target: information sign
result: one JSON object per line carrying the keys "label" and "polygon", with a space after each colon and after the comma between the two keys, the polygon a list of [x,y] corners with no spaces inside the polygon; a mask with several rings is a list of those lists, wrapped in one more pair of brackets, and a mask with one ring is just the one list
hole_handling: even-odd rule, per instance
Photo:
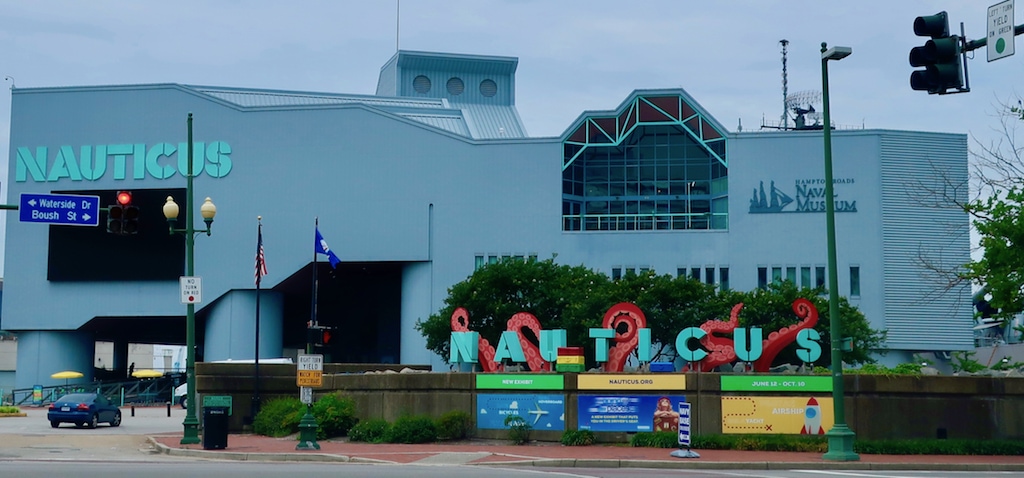
{"label": "information sign", "polygon": [[297,370],[297,385],[300,387],[321,387],[323,384],[322,378],[323,364],[323,356],[319,354],[305,354],[303,355],[298,355]]}
{"label": "information sign", "polygon": [[691,420],[690,407],[690,403],[686,402],[678,402],[679,417],[678,436],[678,442],[680,447],[690,447],[690,426]]}
{"label": "information sign", "polygon": [[181,304],[194,304],[202,302],[202,281],[201,277],[191,276],[180,276],[180,282]]}
{"label": "information sign", "polygon": [[1014,0],[1007,0],[988,7],[988,31],[986,43],[987,47],[987,61],[992,61],[1014,55],[1014,30]]}
{"label": "information sign", "polygon": [[19,210],[20,222],[33,222],[65,225],[88,226],[97,226],[99,222],[99,196],[22,193],[20,197]]}

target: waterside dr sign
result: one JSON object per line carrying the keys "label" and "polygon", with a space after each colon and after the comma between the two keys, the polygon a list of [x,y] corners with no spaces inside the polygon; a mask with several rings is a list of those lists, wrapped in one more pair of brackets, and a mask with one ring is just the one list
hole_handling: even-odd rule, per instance
{"label": "waterside dr sign", "polygon": [[[117,180],[141,180],[147,178],[162,180],[171,178],[178,174],[186,177],[188,165],[187,143],[159,143],[151,145],[137,144],[117,144],[83,145],[76,150],[71,146],[61,146],[53,148],[41,146],[35,148],[23,147],[16,148],[15,182],[56,182],[66,178],[75,181],[94,181],[106,178]],[[193,142],[193,176],[205,174],[213,178],[227,177],[232,168],[230,144],[222,141],[208,142]]]}

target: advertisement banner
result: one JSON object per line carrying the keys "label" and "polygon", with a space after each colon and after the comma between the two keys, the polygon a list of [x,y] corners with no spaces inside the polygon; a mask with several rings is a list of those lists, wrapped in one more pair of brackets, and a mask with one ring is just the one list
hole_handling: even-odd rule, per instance
{"label": "advertisement banner", "polygon": [[627,432],[677,431],[679,424],[679,412],[672,407],[674,403],[685,402],[685,396],[677,395],[666,396],[658,395],[639,395],[622,396],[600,395],[578,395],[578,429],[583,430]]}
{"label": "advertisement banner", "polygon": [[505,422],[506,417],[510,415],[519,415],[535,430],[545,430],[564,431],[564,395],[546,394],[476,394],[477,405],[476,422],[479,429],[507,429]]}
{"label": "advertisement banner", "polygon": [[721,398],[722,420],[722,433],[727,434],[801,434],[824,435],[834,423],[833,402],[832,397],[812,396],[795,397],[729,396]]}

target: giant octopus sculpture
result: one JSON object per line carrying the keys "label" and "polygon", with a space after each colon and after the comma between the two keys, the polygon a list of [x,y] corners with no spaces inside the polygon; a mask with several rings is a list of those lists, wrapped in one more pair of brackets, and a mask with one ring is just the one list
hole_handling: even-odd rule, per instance
{"label": "giant octopus sculpture", "polygon": [[[535,316],[526,312],[521,312],[513,315],[506,323],[506,330],[515,332],[526,359],[530,371],[551,371],[551,364],[542,358],[538,345],[529,339],[524,331],[529,330],[535,338],[540,336],[541,324]],[[478,337],[478,361],[484,372],[495,372],[504,370],[504,365],[494,361],[496,351],[486,338]],[[455,332],[469,332],[469,313],[465,308],[459,307],[453,313],[451,319],[451,330]]]}
{"label": "giant octopus sculpture", "polygon": [[[718,366],[735,362],[737,358],[733,338],[722,336],[727,334],[731,336],[739,325],[738,315],[744,304],[738,303],[732,309],[729,321],[722,321],[718,320],[706,322],[699,327],[707,333],[700,341],[701,345],[708,351],[708,355],[696,365],[700,371],[712,371]],[[801,321],[768,334],[767,338],[762,341],[763,354],[753,363],[754,371],[759,372],[768,372],[775,358],[786,346],[795,341],[796,335],[800,330],[812,328],[816,325],[818,318],[818,312],[812,303],[807,299],[799,298],[794,301],[792,305],[793,310]]]}

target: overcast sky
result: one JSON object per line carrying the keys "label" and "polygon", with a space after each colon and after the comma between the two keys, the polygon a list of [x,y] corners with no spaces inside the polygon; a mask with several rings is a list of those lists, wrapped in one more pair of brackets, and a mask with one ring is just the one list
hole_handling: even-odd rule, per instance
{"label": "overcast sky", "polygon": [[[988,1],[667,0],[403,0],[319,0],[315,1],[223,0],[128,1],[124,0],[0,0],[0,76],[8,87],[29,87],[165,83],[362,94],[374,94],[380,67],[399,49],[518,57],[515,103],[530,136],[559,136],[582,111],[614,109],[635,88],[683,88],[728,129],[759,130],[763,120],[780,121],[783,109],[781,39],[788,40],[788,92],[821,91],[820,43],[853,48],[853,56],[829,64],[832,120],[839,126],[965,133],[987,144],[999,138],[994,132],[998,102],[1016,101],[1015,79],[1023,77],[1024,53],[987,64],[985,48],[974,51],[969,63],[970,93],[941,96],[910,90],[908,51],[926,40],[913,35],[913,18],[946,10],[957,33],[963,21],[969,40],[986,37]],[[10,154],[10,93],[0,94],[0,161],[7,165]],[[0,197],[13,204],[18,198],[7,197],[8,166],[0,174]]]}

